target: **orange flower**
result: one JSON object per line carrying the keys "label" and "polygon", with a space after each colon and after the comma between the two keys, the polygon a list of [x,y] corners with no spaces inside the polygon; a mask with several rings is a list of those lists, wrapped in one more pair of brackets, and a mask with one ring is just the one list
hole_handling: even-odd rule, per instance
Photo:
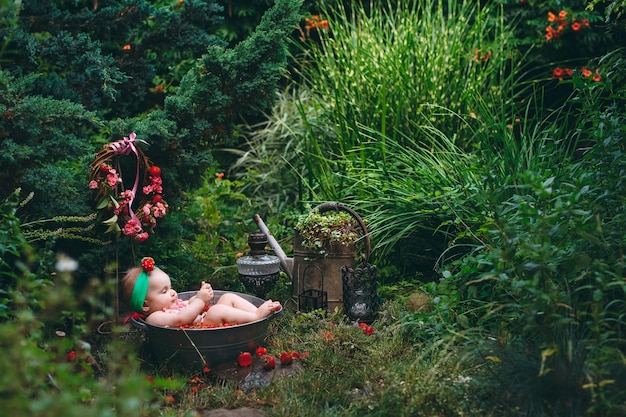
{"label": "orange flower", "polygon": [[224,177],[224,173],[223,172],[221,173],[217,173],[215,174],[216,178],[221,179]]}
{"label": "orange flower", "polygon": [[562,9],[559,13],[559,17],[562,19],[563,19],[567,16],[567,12],[563,10]]}
{"label": "orange flower", "polygon": [[548,12],[548,21],[550,22],[554,22],[556,21],[556,17],[553,12]]}
{"label": "orange flower", "polygon": [[552,74],[553,78],[560,78],[564,74],[564,70],[559,67],[555,67]]}
{"label": "orange flower", "polygon": [[566,75],[568,76],[572,76],[573,72],[573,70],[569,68],[564,68],[563,70],[565,74]]}
{"label": "orange flower", "polygon": [[574,22],[573,24],[572,22],[571,28],[573,31],[577,31],[581,29],[582,26],[581,25],[579,22]]}
{"label": "orange flower", "polygon": [[582,66],[581,71],[582,75],[585,77],[590,77],[592,75],[592,71],[583,67]]}
{"label": "orange flower", "polygon": [[319,28],[324,29],[328,29],[329,25],[327,20],[322,20],[319,15],[312,15],[311,18],[305,18],[306,24],[307,22],[306,28],[307,30]]}
{"label": "orange flower", "polygon": [[586,18],[582,20],[582,22],[583,26],[588,27],[590,26],[589,22]]}
{"label": "orange flower", "polygon": [[123,50],[127,50],[125,51],[131,50],[131,45],[129,44],[127,44],[123,46]]}
{"label": "orange flower", "polygon": [[594,75],[592,79],[594,82],[598,82],[602,80],[602,76],[599,74],[595,74],[597,75]]}

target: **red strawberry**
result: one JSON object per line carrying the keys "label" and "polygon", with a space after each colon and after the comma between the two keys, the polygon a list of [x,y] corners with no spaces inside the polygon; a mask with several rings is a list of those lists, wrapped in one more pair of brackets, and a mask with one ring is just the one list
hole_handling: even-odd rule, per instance
{"label": "red strawberry", "polygon": [[364,334],[370,336],[368,335],[373,335],[375,332],[373,328],[374,327],[368,326],[364,329]]}
{"label": "red strawberry", "polygon": [[279,356],[280,361],[282,365],[289,365],[293,362],[293,358],[291,354],[288,352],[281,352]]}
{"label": "red strawberry", "polygon": [[154,165],[149,168],[149,172],[150,176],[157,177],[161,175],[161,170],[158,166]]}
{"label": "red strawberry", "polygon": [[274,357],[270,355],[267,355],[263,357],[263,364],[264,368],[270,370],[275,368],[276,364],[275,359]]}
{"label": "red strawberry", "polygon": [[250,352],[241,352],[237,358],[237,362],[239,366],[244,367],[246,367],[251,366],[252,362],[252,356]]}
{"label": "red strawberry", "polygon": [[264,347],[257,347],[255,352],[257,357],[261,357],[267,354],[267,349]]}
{"label": "red strawberry", "polygon": [[359,328],[364,329],[366,329],[368,326],[368,324],[364,322],[359,322]]}
{"label": "red strawberry", "polygon": [[289,353],[292,357],[294,359],[299,359],[300,356],[299,353],[293,350],[291,351],[289,351]]}
{"label": "red strawberry", "polygon": [[305,361],[306,360],[310,358],[310,353],[307,351],[303,352],[301,352],[299,356],[301,360]]}

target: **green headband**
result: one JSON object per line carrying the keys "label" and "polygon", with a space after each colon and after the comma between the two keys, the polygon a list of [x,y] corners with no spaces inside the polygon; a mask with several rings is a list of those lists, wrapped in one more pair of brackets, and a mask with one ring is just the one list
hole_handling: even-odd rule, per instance
{"label": "green headband", "polygon": [[142,270],[137,279],[134,286],[131,297],[130,302],[130,306],[132,310],[136,312],[141,313],[147,293],[149,284],[149,273],[143,270]]}

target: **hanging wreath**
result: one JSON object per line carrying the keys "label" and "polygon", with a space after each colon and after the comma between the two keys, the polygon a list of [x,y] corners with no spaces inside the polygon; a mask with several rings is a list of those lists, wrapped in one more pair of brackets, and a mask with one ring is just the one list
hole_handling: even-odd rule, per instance
{"label": "hanging wreath", "polygon": [[[136,139],[136,135],[133,131],[129,136],[106,145],[97,153],[95,159],[90,165],[90,177],[89,188],[93,190],[99,217],[107,228],[105,233],[121,233],[143,243],[154,229],[158,219],[166,215],[168,208],[167,202],[162,197],[162,186],[161,169],[157,166],[152,164],[137,144],[141,142],[147,144],[145,141]],[[122,173],[121,157],[134,156],[135,162],[135,177],[132,189],[126,189]],[[142,195],[137,209],[132,205],[136,202],[138,191]]]}

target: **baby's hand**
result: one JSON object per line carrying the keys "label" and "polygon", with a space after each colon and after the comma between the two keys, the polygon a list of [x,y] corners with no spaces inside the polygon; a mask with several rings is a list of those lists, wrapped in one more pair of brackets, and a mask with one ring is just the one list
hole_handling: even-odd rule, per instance
{"label": "baby's hand", "polygon": [[196,296],[201,299],[205,302],[205,304],[209,302],[213,299],[214,295],[214,292],[210,284],[208,284],[204,282],[203,281],[201,287]]}

